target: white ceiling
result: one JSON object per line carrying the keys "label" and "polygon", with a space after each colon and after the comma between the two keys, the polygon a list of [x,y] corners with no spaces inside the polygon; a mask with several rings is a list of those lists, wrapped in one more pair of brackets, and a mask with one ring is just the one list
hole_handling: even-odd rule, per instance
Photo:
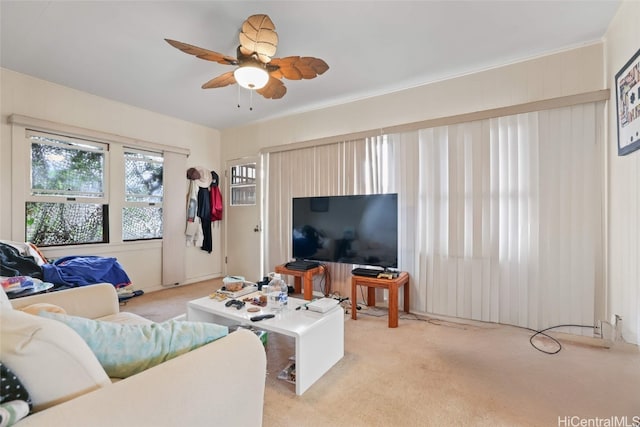
{"label": "white ceiling", "polygon": [[[117,101],[218,129],[234,127],[266,119],[319,108],[391,92],[601,40],[619,4],[620,0],[490,1],[114,1],[9,1],[1,0],[0,63],[2,67]],[[163,39],[170,38],[235,57],[241,23],[251,14],[267,13],[275,24],[279,39],[276,57],[297,55],[323,58],[331,67],[326,73],[312,80],[284,81],[289,91],[281,100],[267,100],[254,93],[253,112],[249,110],[249,92],[236,86],[203,90],[201,85],[216,76],[234,68],[190,56],[168,45]]]}

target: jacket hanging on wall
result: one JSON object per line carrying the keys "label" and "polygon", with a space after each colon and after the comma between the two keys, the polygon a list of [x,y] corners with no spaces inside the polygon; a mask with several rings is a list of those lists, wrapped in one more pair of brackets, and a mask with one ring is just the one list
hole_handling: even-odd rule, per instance
{"label": "jacket hanging on wall", "polygon": [[200,219],[203,233],[203,241],[201,249],[210,253],[212,252],[212,241],[211,218],[211,210],[210,193],[209,189],[200,187],[198,191],[198,204],[197,215]]}
{"label": "jacket hanging on wall", "polygon": [[[211,233],[211,193],[210,189],[213,179],[211,172],[201,166],[196,166],[187,170],[187,177],[197,189],[194,223],[196,217],[199,221],[202,228],[202,244],[201,249],[210,253],[213,249],[213,245]],[[193,226],[190,227],[188,221],[192,214],[190,210],[192,208],[191,201],[193,194],[191,187],[188,198],[187,217],[187,229],[193,231]]]}
{"label": "jacket hanging on wall", "polygon": [[214,223],[216,221],[221,221],[223,217],[223,202],[221,193],[218,185],[219,179],[218,174],[214,171],[211,172],[212,177],[212,181],[210,189],[211,202],[211,219]]}

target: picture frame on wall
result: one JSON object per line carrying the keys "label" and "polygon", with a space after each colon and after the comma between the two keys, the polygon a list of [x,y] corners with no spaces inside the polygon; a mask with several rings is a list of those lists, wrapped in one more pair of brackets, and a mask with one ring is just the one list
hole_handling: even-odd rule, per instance
{"label": "picture frame on wall", "polygon": [[615,76],[616,96],[617,127],[618,135],[618,156],[624,156],[640,148],[640,48]]}

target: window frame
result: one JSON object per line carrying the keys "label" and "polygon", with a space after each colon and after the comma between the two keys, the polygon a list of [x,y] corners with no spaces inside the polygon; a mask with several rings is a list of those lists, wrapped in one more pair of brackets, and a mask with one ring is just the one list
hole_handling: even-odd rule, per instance
{"label": "window frame", "polygon": [[[24,192],[21,198],[23,202],[21,208],[21,240],[28,240],[27,207],[31,203],[78,204],[102,205],[102,239],[98,241],[87,241],[68,243],[39,243],[39,246],[50,248],[63,248],[72,246],[152,241],[163,239],[164,224],[161,224],[160,236],[133,238],[125,238],[124,221],[124,209],[128,207],[159,207],[160,217],[164,223],[163,207],[164,197],[164,181],[163,185],[163,194],[156,202],[127,200],[131,195],[126,190],[126,162],[128,153],[137,153],[149,156],[148,160],[154,162],[153,157],[161,158],[164,179],[165,151],[161,149],[138,147],[133,144],[125,144],[103,140],[73,136],[64,132],[52,132],[24,127],[24,138],[25,178]],[[59,194],[43,194],[32,188],[32,144],[56,146],[67,149],[101,153],[103,157],[102,168],[102,192],[92,196],[72,192],[67,194],[63,191]],[[121,191],[112,192],[111,189],[118,189],[119,182],[123,183]]]}
{"label": "window frame", "polygon": [[[164,235],[164,219],[162,222],[160,236],[150,237],[125,238],[124,227],[124,211],[126,208],[137,207],[143,208],[148,207],[159,207],[161,214],[164,208],[164,153],[160,151],[147,150],[129,146],[124,146],[122,151],[123,165],[123,184],[122,205],[120,210],[121,218],[121,225],[120,229],[122,242],[129,242],[153,240],[161,240]],[[162,163],[163,173],[163,192],[160,200],[155,202],[147,201],[137,201],[127,200],[129,194],[126,187],[126,168],[127,154],[129,153],[133,153],[162,158],[162,162],[155,162],[158,163]]]}
{"label": "window frame", "polygon": [[[229,173],[230,177],[229,182],[230,206],[255,206],[257,203],[257,162],[250,162],[231,166],[229,169]],[[249,196],[254,199],[244,203],[236,201],[236,193],[241,192],[245,192],[249,189]],[[253,170],[253,176],[245,174],[238,174],[234,175],[234,169],[244,170],[242,169]],[[242,182],[236,183],[235,181],[237,177]],[[251,193],[251,189],[253,189],[252,195]]]}
{"label": "window frame", "polygon": [[[64,202],[86,203],[97,204],[108,204],[109,196],[110,166],[110,154],[111,152],[109,144],[87,139],[81,139],[50,133],[35,131],[27,129],[26,134],[26,138],[28,145],[28,177],[28,187],[26,197],[26,202],[47,202],[54,203],[61,202],[64,198]],[[32,183],[32,170],[31,147],[33,143],[30,136],[45,137],[43,138],[56,139],[73,144],[84,145],[92,145],[96,147],[100,147],[104,150],[80,150],[84,151],[104,152],[104,161],[102,179],[102,185],[103,189],[101,197],[90,197],[84,196],[33,194]],[[48,145],[55,146],[55,144],[45,142],[44,145]]]}
{"label": "window frame", "polygon": [[[109,244],[110,240],[110,226],[111,220],[109,206],[110,193],[109,188],[111,164],[110,160],[111,152],[109,144],[104,142],[64,135],[58,133],[39,131],[26,128],[25,133],[25,138],[27,150],[27,161],[28,167],[25,168],[28,175],[25,187],[24,202],[24,209],[22,225],[24,240],[28,240],[27,229],[27,204],[36,203],[102,205],[102,241],[87,241],[70,243],[38,244],[43,247],[62,247],[82,245]],[[102,195],[94,197],[71,193],[67,194],[42,194],[34,193],[33,185],[32,150],[33,144],[37,144],[62,147],[66,149],[91,152],[103,153],[102,186]],[[48,141],[38,141],[33,138],[43,138],[60,142],[61,144]],[[76,148],[72,146],[82,146],[87,148]],[[65,143],[70,144],[70,147],[64,147]]]}
{"label": "window frame", "polygon": [[177,245],[182,239],[180,227],[175,220],[181,216],[172,209],[163,209],[164,235],[162,240],[131,242],[123,242],[121,238],[121,219],[118,213],[122,205],[120,201],[122,192],[122,162],[120,154],[125,146],[163,153],[165,165],[164,171],[165,179],[164,200],[174,206],[179,205],[183,197],[181,185],[178,184],[183,176],[182,168],[186,169],[186,160],[191,154],[191,149],[180,145],[172,145],[93,129],[15,113],[8,115],[6,121],[9,126],[10,152],[6,153],[11,164],[23,166],[3,171],[2,175],[7,181],[8,198],[4,201],[10,206],[0,224],[6,238],[15,241],[25,241],[25,206],[30,190],[30,141],[26,136],[29,131],[40,132],[99,142],[109,145],[110,159],[108,170],[110,174],[105,183],[105,189],[109,195],[109,243],[103,243],[51,246],[47,247],[46,253],[54,258],[80,252],[91,254],[103,253],[104,250],[113,251],[128,250],[132,248],[159,249],[167,242],[171,245]]}

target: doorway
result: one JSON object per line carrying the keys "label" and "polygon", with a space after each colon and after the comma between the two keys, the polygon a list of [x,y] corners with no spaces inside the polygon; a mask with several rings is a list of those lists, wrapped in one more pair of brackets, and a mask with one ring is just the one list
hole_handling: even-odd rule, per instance
{"label": "doorway", "polygon": [[227,179],[225,184],[227,205],[227,212],[225,224],[225,271],[226,275],[243,276],[246,280],[254,282],[260,280],[263,269],[262,264],[262,234],[260,198],[260,170],[258,156],[232,160],[226,163],[225,175]]}

